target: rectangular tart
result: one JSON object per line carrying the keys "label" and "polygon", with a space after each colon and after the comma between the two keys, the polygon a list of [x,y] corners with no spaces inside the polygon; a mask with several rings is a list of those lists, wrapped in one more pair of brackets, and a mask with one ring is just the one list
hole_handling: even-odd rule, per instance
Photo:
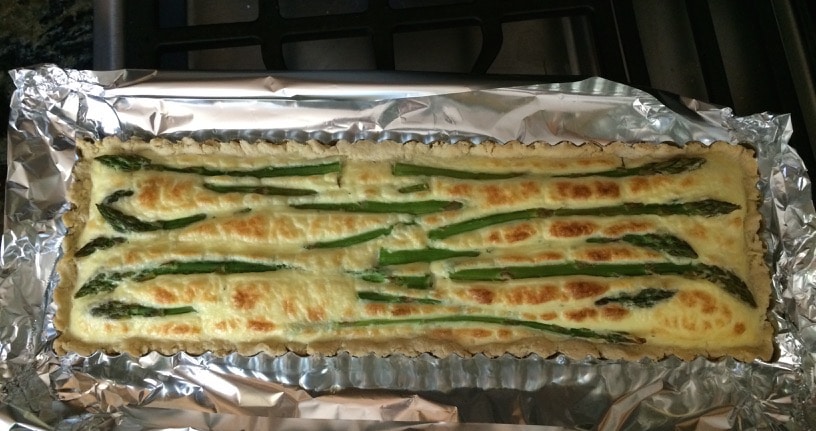
{"label": "rectangular tart", "polygon": [[768,359],[773,353],[772,330],[766,317],[771,283],[760,238],[756,162],[753,149],[733,144],[545,144],[342,142],[331,145],[309,142],[122,141],[109,137],[99,142],[80,141],[69,197],[74,206],[64,217],[68,229],[55,297],[58,352],[204,352],[253,354],[258,352],[420,354],[550,355],[560,352],[573,357],[639,358],[732,356],[742,360]]}

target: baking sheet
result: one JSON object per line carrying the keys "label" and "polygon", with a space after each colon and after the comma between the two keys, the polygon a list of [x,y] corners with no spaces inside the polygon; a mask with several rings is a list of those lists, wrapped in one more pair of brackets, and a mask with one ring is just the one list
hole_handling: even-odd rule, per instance
{"label": "baking sheet", "polygon": [[[814,292],[814,210],[805,166],[787,142],[793,129],[788,115],[761,114],[737,118],[730,110],[689,99],[656,97],[639,89],[597,78],[568,83],[527,83],[412,74],[357,73],[215,74],[128,70],[105,72],[66,70],[52,64],[10,72],[15,83],[9,129],[9,162],[0,281],[0,424],[21,429],[191,429],[405,429],[447,429],[498,428],[494,423],[512,424],[520,429],[807,429],[816,426],[813,371],[816,360],[816,296]],[[365,139],[432,142],[437,140],[506,141],[653,141],[750,142],[758,148],[767,259],[774,269],[774,290],[769,318],[775,326],[778,354],[773,362],[742,363],[732,359],[681,361],[675,358],[634,362],[563,357],[452,357],[300,356],[291,353],[281,356],[146,355],[138,358],[127,355],[57,356],[52,352],[54,267],[65,231],[59,215],[66,210],[65,189],[74,160],[74,139],[107,135],[175,138],[345,140]]]}

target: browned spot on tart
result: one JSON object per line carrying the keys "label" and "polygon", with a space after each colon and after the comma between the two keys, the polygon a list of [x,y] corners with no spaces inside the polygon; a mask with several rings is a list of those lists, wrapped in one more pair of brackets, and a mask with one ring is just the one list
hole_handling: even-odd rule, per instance
{"label": "browned spot on tart", "polygon": [[171,335],[185,335],[198,334],[201,332],[200,328],[188,324],[180,323],[169,323],[161,325],[157,328],[157,332],[164,336]]}
{"label": "browned spot on tart", "polygon": [[579,200],[586,200],[593,196],[593,190],[589,185],[581,183],[561,182],[555,183],[556,195],[559,199],[566,199],[564,198]]}
{"label": "browned spot on tart", "polygon": [[632,258],[635,254],[630,249],[618,247],[607,246],[602,248],[591,248],[582,253],[587,260],[595,262],[602,262]]}
{"label": "browned spot on tart", "polygon": [[293,300],[289,299],[285,299],[281,301],[281,306],[286,316],[291,318],[296,316],[297,309],[296,305]]}
{"label": "browned spot on tart", "polygon": [[[267,228],[269,225],[268,221],[258,215],[249,217],[235,219],[222,222],[224,233],[231,237],[254,238],[261,238],[266,236]],[[286,229],[280,231],[285,235],[288,233]]]}
{"label": "browned spot on tart", "polygon": [[385,313],[387,309],[386,304],[374,303],[365,303],[365,309],[367,314],[376,315],[381,315]]}
{"label": "browned spot on tart", "polygon": [[618,198],[620,195],[620,190],[618,184],[614,182],[608,181],[598,181],[594,183],[594,187],[598,197],[605,198]]}
{"label": "browned spot on tart", "polygon": [[449,194],[456,196],[469,196],[472,192],[472,186],[468,184],[455,184],[448,189]]}
{"label": "browned spot on tart", "polygon": [[630,313],[627,309],[620,306],[614,305],[609,306],[601,307],[601,312],[604,317],[609,320],[616,321],[622,320],[625,317]]}
{"label": "browned spot on tart", "polygon": [[261,298],[260,292],[252,287],[238,287],[232,295],[233,307],[239,310],[249,310],[255,307],[256,304]]}
{"label": "browned spot on tart", "polygon": [[538,305],[558,299],[563,299],[563,295],[559,288],[553,285],[541,284],[543,285],[533,285],[519,286],[508,290],[506,294],[509,302],[515,305]]}
{"label": "browned spot on tart", "polygon": [[413,314],[416,312],[416,308],[412,306],[408,305],[399,304],[394,306],[391,310],[391,316],[404,316]]}
{"label": "browned spot on tart", "polygon": [[247,329],[258,332],[267,332],[271,331],[275,329],[275,324],[269,320],[263,319],[251,319],[247,321]]}
{"label": "browned spot on tart", "polygon": [[137,196],[137,201],[139,206],[148,209],[153,209],[157,207],[161,200],[161,190],[163,181],[159,178],[149,178],[139,185],[139,192]]}
{"label": "browned spot on tart", "polygon": [[566,288],[574,299],[581,299],[593,297],[605,293],[609,288],[608,284],[604,284],[592,281],[582,280],[584,281],[575,281],[566,283]]}
{"label": "browned spot on tart", "polygon": [[495,297],[495,293],[491,290],[487,288],[481,287],[475,287],[467,290],[468,294],[471,299],[481,304],[489,304],[493,303]]}
{"label": "browned spot on tart", "polygon": [[511,243],[521,241],[526,239],[530,237],[536,233],[535,229],[532,225],[528,223],[523,223],[525,224],[518,225],[504,231],[504,236],[507,241]]}
{"label": "browned spot on tart", "polygon": [[583,309],[568,311],[565,313],[567,318],[577,322],[581,322],[587,319],[596,317],[598,313],[597,309],[593,308],[581,308]]}
{"label": "browned spot on tart", "polygon": [[488,185],[483,188],[485,194],[488,202],[491,205],[501,205],[505,204],[512,203],[512,193],[508,192],[497,186],[493,185]]}
{"label": "browned spot on tart", "polygon": [[155,302],[165,304],[177,302],[177,296],[170,291],[162,287],[159,287],[154,290],[153,294]]}
{"label": "browned spot on tart", "polygon": [[644,177],[636,177],[629,180],[629,187],[631,191],[636,193],[642,191],[646,190],[650,188],[650,184],[648,180]]}
{"label": "browned spot on tart", "polygon": [[[697,290],[691,291],[682,291],[677,294],[678,300],[688,308],[700,308],[703,313],[708,314],[714,313],[717,309],[717,303],[714,297],[708,293]],[[730,311],[725,306],[723,310],[727,318],[731,318]]]}
{"label": "browned spot on tart", "polygon": [[321,321],[325,320],[325,310],[319,307],[308,307],[307,310],[307,319],[311,322]]}
{"label": "browned spot on tart", "polygon": [[591,222],[581,221],[555,221],[551,223],[549,230],[552,236],[561,238],[566,237],[566,238],[586,236],[590,235],[596,231],[597,225]]}
{"label": "browned spot on tart", "polygon": [[629,233],[644,232],[653,230],[654,226],[650,223],[633,221],[624,221],[626,222],[616,223],[603,230],[605,234],[613,237],[617,237]]}
{"label": "browned spot on tart", "polygon": [[521,187],[522,193],[525,197],[529,197],[540,193],[540,186],[537,182],[533,181],[526,181],[521,183]]}

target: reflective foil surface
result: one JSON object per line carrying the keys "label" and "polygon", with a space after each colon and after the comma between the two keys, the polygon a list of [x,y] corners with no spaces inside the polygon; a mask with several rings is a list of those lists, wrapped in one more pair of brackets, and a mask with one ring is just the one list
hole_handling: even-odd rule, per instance
{"label": "reflective foil surface", "polygon": [[[787,115],[759,114],[737,118],[730,110],[689,99],[658,97],[637,89],[598,78],[576,82],[543,84],[469,79],[429,75],[368,73],[207,74],[129,70],[106,72],[66,70],[53,65],[11,71],[17,89],[13,96],[9,129],[8,170],[0,281],[0,425],[15,429],[214,429],[428,429],[641,430],[816,429],[814,389],[816,354],[816,240],[811,185],[802,161],[787,143],[793,128]],[[635,362],[563,357],[416,357],[257,355],[251,357],[177,354],[56,356],[50,346],[55,337],[51,293],[56,283],[55,267],[65,230],[60,215],[68,208],[65,193],[75,159],[74,142],[79,137],[101,138],[106,135],[173,138],[338,140],[457,141],[652,141],[751,142],[758,150],[764,231],[774,286],[769,317],[775,328],[775,361],[744,363],[731,359],[682,361],[676,358]]]}

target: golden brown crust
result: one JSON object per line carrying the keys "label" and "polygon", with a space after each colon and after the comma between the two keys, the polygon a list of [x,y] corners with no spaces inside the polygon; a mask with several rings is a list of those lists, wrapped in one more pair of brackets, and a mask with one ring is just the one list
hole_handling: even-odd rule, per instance
{"label": "golden brown crust", "polygon": [[[147,142],[107,139],[101,142],[79,142],[80,159],[75,168],[68,198],[76,207],[63,218],[69,231],[63,244],[65,257],[57,264],[61,282],[55,292],[58,351],[88,353],[98,350],[142,354],[152,350],[167,353],[179,351],[253,354],[260,351],[332,354],[338,352],[416,355],[428,352],[442,357],[451,354],[526,355],[530,353],[634,359],[675,355],[683,358],[733,356],[742,360],[772,356],[772,330],[763,313],[769,305],[770,281],[760,237],[756,162],[752,150],[726,143],[674,145],[613,143],[608,145],[559,143],[449,144],[342,142],[329,147],[316,142],[252,143],[184,140],[175,144],[159,139]],[[252,278],[191,277],[175,286],[149,281],[110,298],[136,300],[164,306],[178,306],[193,301],[199,307],[227,307],[233,315],[213,314],[205,319],[174,316],[134,326],[129,319],[109,321],[77,317],[72,304],[79,304],[86,313],[91,302],[74,301],[73,294],[94,271],[198,255],[214,258],[239,254],[253,260],[273,260],[319,268],[343,267],[356,272],[372,266],[369,260],[332,251],[302,249],[318,233],[330,241],[390,225],[394,234],[379,242],[349,247],[363,257],[383,247],[408,249],[432,246],[464,250],[476,243],[497,247],[485,256],[444,265],[438,262],[405,266],[411,271],[447,271],[483,265],[539,264],[574,259],[586,262],[660,261],[662,255],[652,250],[617,244],[577,244],[592,236],[620,237],[625,234],[675,229],[701,250],[701,259],[731,269],[749,283],[759,312],[751,311],[726,294],[700,294],[699,284],[682,287],[670,307],[651,310],[650,318],[661,319],[662,331],[719,331],[737,338],[756,337],[752,343],[724,345],[714,340],[695,345],[688,338],[674,346],[649,340],[670,336],[651,333],[644,344],[626,344],[567,337],[515,326],[485,325],[442,325],[401,337],[400,330],[413,330],[411,325],[347,328],[326,337],[308,323],[437,315],[433,306],[371,303],[356,311],[342,300],[311,298],[292,299],[290,286],[319,291],[329,284],[352,293],[361,289],[354,277],[329,274],[307,281],[287,270],[274,273],[271,281]],[[439,167],[477,167],[480,172],[506,172],[509,167],[543,176],[579,171],[598,172],[621,166],[621,162],[637,165],[678,156],[702,156],[714,163],[738,164],[739,177],[685,174],[676,179],[661,175],[618,179],[599,177],[564,179],[536,177],[487,182],[428,179],[434,192],[417,195],[429,199],[463,199],[475,205],[462,216],[447,212],[416,217],[323,213],[319,218],[286,210],[289,198],[225,195],[202,189],[190,176],[156,172],[95,178],[93,159],[103,154],[133,153],[187,167],[206,162],[210,168],[255,169],[272,160],[293,166],[308,161],[348,161],[350,167],[341,173],[299,180],[298,186],[314,188],[329,200],[346,196],[332,190],[350,185],[358,200],[400,196],[395,188],[417,183],[415,179],[398,178],[395,186],[382,186],[385,162],[396,160]],[[514,281],[499,289],[492,282],[464,284],[441,282],[435,299],[448,292],[478,315],[491,306],[505,304],[518,310],[501,312],[513,318],[605,331],[631,327],[643,311],[617,305],[595,306],[592,300],[633,288],[609,279],[573,279]],[[717,222],[734,225],[736,235],[724,233],[721,225],[710,227],[707,220],[693,221],[637,216],[602,220],[590,217],[527,221],[490,227],[481,232],[465,234],[440,243],[429,242],[422,231],[486,213],[486,209],[503,212],[545,204],[584,207],[635,201],[649,202],[654,196],[675,200],[685,197],[685,187],[693,198],[726,198],[733,193],[744,212]],[[133,243],[114,253],[100,253],[81,269],[73,255],[87,241],[110,230],[93,210],[101,195],[121,187],[137,187],[132,202],[122,203],[129,210],[143,210],[152,219],[179,217],[202,205],[231,215],[222,222],[216,217],[166,235],[179,245],[173,249],[150,243],[151,234],[125,234]],[[740,245],[747,259],[733,264],[707,244],[716,243]],[[562,241],[572,244],[566,253],[558,248],[530,249]],[[700,321],[690,322],[678,307],[699,313]],[[260,181],[267,185],[288,187],[288,181],[274,179]],[[82,333],[90,329],[105,334],[96,342]],[[289,321],[307,323],[293,335],[287,325]],[[265,248],[271,241],[281,245],[272,255]],[[235,243],[213,246],[221,238],[232,238]],[[269,297],[270,285],[287,287]],[[674,288],[678,280],[662,281],[663,285]],[[258,181],[241,179],[241,184],[258,185]],[[457,305],[450,313],[471,310]],[[392,294],[403,291],[386,288],[380,292]],[[253,206],[252,213],[242,213],[243,206]],[[173,202],[176,208],[168,213],[167,202]],[[710,178],[723,182],[712,188]]]}

